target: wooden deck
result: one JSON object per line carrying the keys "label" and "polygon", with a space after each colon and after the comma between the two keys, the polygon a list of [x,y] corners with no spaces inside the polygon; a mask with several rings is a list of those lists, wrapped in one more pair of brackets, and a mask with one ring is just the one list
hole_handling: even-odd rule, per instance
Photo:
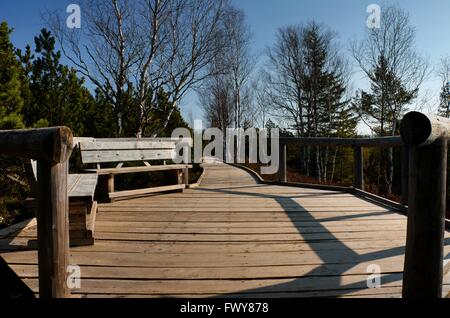
{"label": "wooden deck", "polygon": [[[403,260],[406,232],[406,217],[383,207],[346,193],[291,187],[258,184],[252,176],[243,170],[224,164],[206,165],[206,172],[200,187],[180,193],[163,194],[109,204],[100,205],[96,223],[96,246],[71,248],[70,263],[81,266],[81,289],[71,291],[84,297],[211,297],[215,296],[266,297],[401,297]],[[38,293],[37,266],[37,252],[25,250],[27,241],[36,236],[35,225],[32,221],[29,226],[15,233],[4,233],[0,240],[0,255],[34,292]],[[372,264],[378,265],[382,273],[381,288],[367,289],[368,267]],[[450,247],[450,236],[447,231],[445,254],[449,259]],[[450,288],[450,277],[447,273],[444,288],[447,295]]]}

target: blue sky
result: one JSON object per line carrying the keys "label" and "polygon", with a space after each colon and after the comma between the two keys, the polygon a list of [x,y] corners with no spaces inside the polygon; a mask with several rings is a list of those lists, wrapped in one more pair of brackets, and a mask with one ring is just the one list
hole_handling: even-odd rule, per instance
{"label": "blue sky", "polygon": [[[253,49],[256,54],[263,54],[265,48],[273,43],[275,33],[279,27],[306,22],[313,19],[328,26],[337,32],[343,47],[347,47],[349,40],[362,37],[364,33],[367,15],[366,10],[367,6],[372,3],[382,4],[385,2],[373,0],[266,0],[233,0],[234,4],[245,12],[253,34]],[[411,20],[417,31],[417,47],[422,54],[428,57],[433,65],[437,63],[440,57],[450,55],[450,0],[399,0],[397,1],[386,1],[398,3],[411,14]],[[12,39],[16,47],[23,48],[27,43],[32,43],[34,37],[44,25],[40,15],[47,10],[60,10],[61,14],[65,14],[65,8],[70,3],[76,3],[76,0],[67,1],[55,0],[0,0],[0,20],[6,20],[15,30]],[[422,88],[422,93],[430,93],[429,109],[437,102],[431,94],[437,95],[440,83],[432,74]],[[191,112],[195,118],[201,118],[201,112],[198,107],[195,96],[190,95],[182,103],[183,112],[187,118]],[[356,75],[353,84],[357,88],[365,85],[361,75]]]}

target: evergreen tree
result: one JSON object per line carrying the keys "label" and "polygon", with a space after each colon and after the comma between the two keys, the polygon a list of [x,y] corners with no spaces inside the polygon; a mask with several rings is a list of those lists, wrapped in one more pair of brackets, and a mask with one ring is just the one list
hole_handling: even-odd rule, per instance
{"label": "evergreen tree", "polygon": [[48,30],[42,28],[40,36],[35,37],[35,53],[36,57],[32,56],[28,47],[23,55],[19,52],[21,61],[24,69],[29,75],[29,88],[31,95],[24,108],[25,124],[30,127],[39,127],[65,125],[71,128],[75,135],[83,136],[86,125],[91,125],[89,119],[85,117],[86,106],[94,102],[94,100],[90,93],[84,86],[84,80],[77,77],[75,70],[60,63],[61,53],[55,49],[55,39]]}
{"label": "evergreen tree", "polygon": [[157,105],[153,109],[149,116],[153,119],[150,124],[146,126],[144,131],[145,135],[149,135],[153,132],[159,130],[163,123],[169,112],[172,112],[171,119],[169,123],[164,130],[160,132],[160,137],[170,137],[173,130],[177,128],[189,128],[188,124],[184,120],[178,107],[173,105],[173,103],[169,101],[169,95],[161,89],[157,95]]}
{"label": "evergreen tree", "polygon": [[21,77],[22,72],[20,64],[16,58],[13,45],[10,41],[10,35],[12,32],[5,21],[0,24],[0,129],[15,129],[24,127],[23,120],[21,113],[24,103],[21,93]]}
{"label": "evergreen tree", "polygon": [[[417,97],[418,89],[410,90],[406,89],[401,81],[389,67],[385,57],[382,54],[378,59],[378,63],[370,75],[371,85],[371,92],[362,91],[358,93],[353,104],[355,110],[368,125],[377,136],[393,136],[399,133],[398,119],[408,110],[405,106]],[[378,178],[376,182],[379,193],[385,193],[389,195],[392,193],[394,170],[394,153],[392,147],[379,152],[379,157],[374,160],[378,165]]]}
{"label": "evergreen tree", "polygon": [[103,95],[100,90],[96,89],[95,94],[95,98],[86,105],[85,110],[85,119],[93,124],[88,125],[86,124],[84,128],[84,136],[92,136],[98,138],[111,138],[116,136],[117,130],[117,123],[116,118],[114,114],[112,105]]}
{"label": "evergreen tree", "polygon": [[[400,118],[403,113],[408,110],[402,106],[409,103],[416,98],[418,90],[409,91],[403,86],[401,82],[389,68],[384,57],[380,56],[376,67],[373,71],[371,77],[371,92],[362,91],[358,94],[354,104],[355,110],[359,113],[362,118],[366,120],[373,131],[379,136],[391,136],[397,134],[398,124],[396,118]],[[397,113],[401,110],[401,114]]]}
{"label": "evergreen tree", "polygon": [[439,98],[439,102],[438,115],[443,117],[450,118],[450,83],[447,83],[442,86],[441,92]]}
{"label": "evergreen tree", "polygon": [[[302,80],[303,92],[303,103],[308,115],[307,122],[308,137],[328,137],[335,136],[340,137],[339,133],[355,133],[356,122],[349,107],[349,101],[343,99],[346,87],[343,77],[343,66],[342,61],[334,56],[334,50],[332,41],[333,35],[312,21],[305,29],[303,36],[304,75]],[[336,151],[333,156],[328,147],[324,148],[317,147],[313,150],[308,146],[306,154],[306,169],[308,174],[311,168],[320,181],[327,181],[330,164],[333,172],[336,155]],[[315,163],[310,168],[310,161]]]}

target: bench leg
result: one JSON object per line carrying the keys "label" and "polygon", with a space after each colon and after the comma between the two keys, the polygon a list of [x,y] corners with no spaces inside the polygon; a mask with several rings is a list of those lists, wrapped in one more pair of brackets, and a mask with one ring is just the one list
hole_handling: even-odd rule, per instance
{"label": "bench leg", "polygon": [[[113,176],[112,174],[108,176],[107,190],[108,194],[109,196],[109,194],[114,192],[115,191],[114,182],[114,174]],[[110,202],[113,202],[113,200],[110,200]]]}
{"label": "bench leg", "polygon": [[183,182],[185,186],[185,188],[188,188],[189,186],[189,170],[190,169],[187,168],[183,169],[183,174],[182,172],[183,178]]}
{"label": "bench leg", "polygon": [[113,193],[114,191],[114,175],[110,174],[112,175],[109,175],[108,182],[108,193]]}

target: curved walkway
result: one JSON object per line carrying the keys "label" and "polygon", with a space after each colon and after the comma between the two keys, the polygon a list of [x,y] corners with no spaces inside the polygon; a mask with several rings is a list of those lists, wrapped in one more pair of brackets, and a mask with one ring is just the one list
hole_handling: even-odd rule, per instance
{"label": "curved walkway", "polygon": [[[100,205],[96,225],[96,246],[71,249],[70,263],[81,265],[81,288],[72,292],[86,297],[204,297],[208,296],[285,297],[337,296],[342,297],[401,297],[404,246],[406,233],[406,217],[347,193],[291,187],[259,184],[255,178],[244,170],[224,164],[208,164],[200,187],[180,193],[163,194]],[[31,226],[17,233],[0,239],[0,254],[34,292],[38,292],[36,252],[23,250],[27,240],[35,236],[35,226]],[[381,288],[367,288],[367,280],[373,265],[381,271]],[[450,252],[450,236],[447,232],[446,255]],[[444,285],[447,292],[449,285]]]}

